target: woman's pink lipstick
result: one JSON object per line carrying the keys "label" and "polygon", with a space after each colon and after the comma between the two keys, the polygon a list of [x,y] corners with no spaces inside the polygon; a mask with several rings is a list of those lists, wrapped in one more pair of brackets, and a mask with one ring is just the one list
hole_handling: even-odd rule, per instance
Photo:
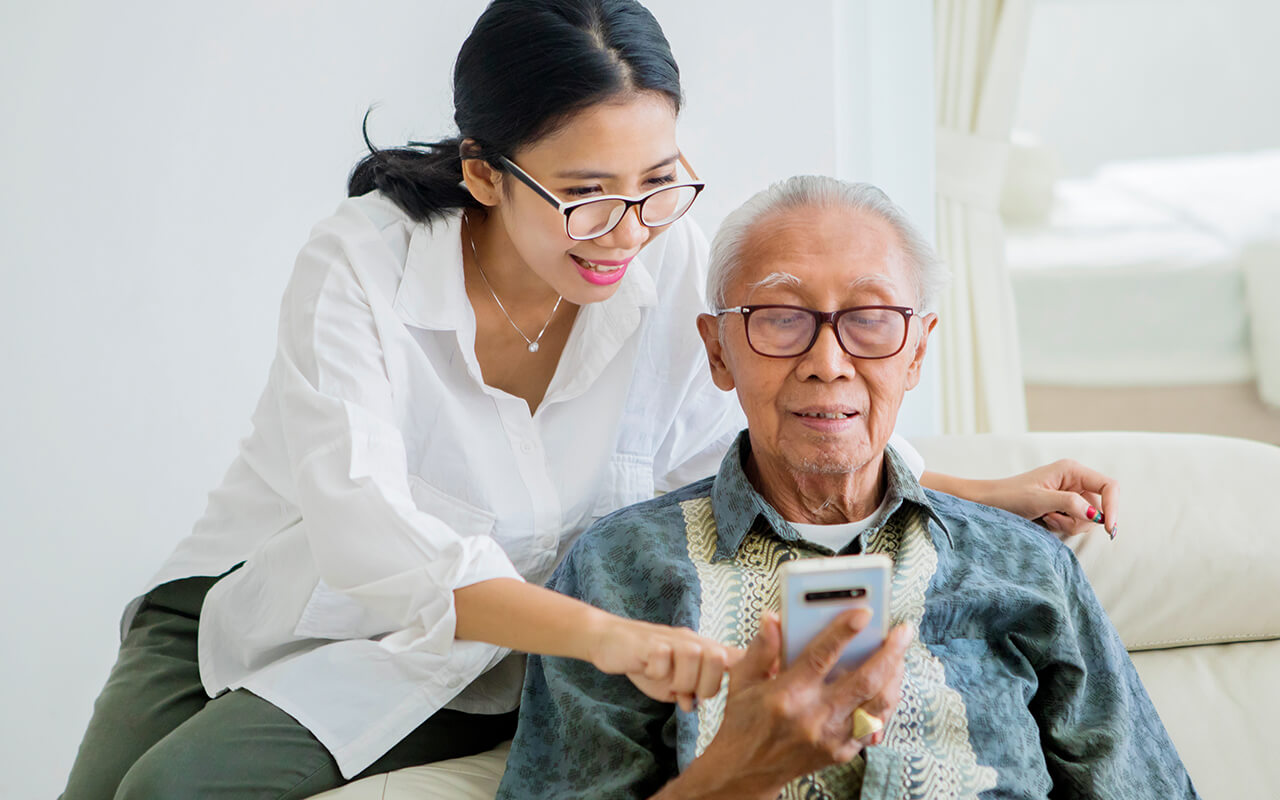
{"label": "woman's pink lipstick", "polygon": [[595,285],[610,285],[620,280],[627,270],[627,266],[632,259],[628,259],[624,261],[591,261],[593,263],[608,267],[619,267],[617,269],[606,272],[600,272],[584,266],[580,257],[571,256],[578,270],[584,279]]}

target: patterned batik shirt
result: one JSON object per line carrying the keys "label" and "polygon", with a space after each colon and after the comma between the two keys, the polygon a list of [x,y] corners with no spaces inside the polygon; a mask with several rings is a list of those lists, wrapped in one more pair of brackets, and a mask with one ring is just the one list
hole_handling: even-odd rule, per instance
{"label": "patterned batik shirt", "polygon": [[[883,461],[887,499],[870,526],[842,552],[882,553],[893,559],[891,622],[914,624],[919,633],[906,652],[902,696],[880,743],[851,761],[795,780],[782,791],[783,798],[1116,798],[1182,798],[1198,796],[1117,634],[1100,606],[1071,551],[1046,532],[1009,513],[922,489],[895,451],[888,447]],[[719,642],[745,648],[753,637],[762,611],[779,609],[778,566],[788,559],[830,556],[833,551],[804,540],[752,487],[742,469],[751,444],[744,431],[726,456],[717,475],[601,519],[583,535],[551,580],[551,587],[619,615],[692,629]],[[704,751],[716,734],[724,713],[726,690],[689,713],[644,696],[625,676],[605,675],[583,660],[530,657],[518,727],[499,798],[644,798],[653,794]]]}

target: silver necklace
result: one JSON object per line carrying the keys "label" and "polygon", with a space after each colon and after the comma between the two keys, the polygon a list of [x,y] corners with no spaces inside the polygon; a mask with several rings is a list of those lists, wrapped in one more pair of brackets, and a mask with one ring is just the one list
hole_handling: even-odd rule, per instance
{"label": "silver necklace", "polygon": [[559,296],[549,316],[535,338],[531,339],[519,327],[505,308],[486,276],[479,260],[469,222],[466,223],[469,243],[477,269],[495,302],[510,324],[527,343],[528,352],[535,353],[539,351],[539,342],[549,326],[564,297]]}

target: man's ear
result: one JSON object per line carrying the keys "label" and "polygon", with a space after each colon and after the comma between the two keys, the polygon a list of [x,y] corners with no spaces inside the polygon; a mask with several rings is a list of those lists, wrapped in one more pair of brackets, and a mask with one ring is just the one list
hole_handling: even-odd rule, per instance
{"label": "man's ear", "polygon": [[918,318],[920,332],[908,370],[906,390],[914,389],[918,385],[921,375],[921,369],[927,347],[928,337],[936,325],[938,320],[937,314],[931,313]]}
{"label": "man's ear", "polygon": [[713,381],[717,387],[725,391],[731,391],[736,387],[733,378],[724,358],[724,348],[720,338],[720,319],[710,314],[700,314],[697,319],[697,326],[706,350]]}
{"label": "man's ear", "polygon": [[484,206],[491,207],[498,205],[501,198],[501,185],[503,173],[493,167],[484,159],[477,156],[478,148],[474,140],[466,139],[459,146],[462,159],[461,164],[464,183],[473,197]]}

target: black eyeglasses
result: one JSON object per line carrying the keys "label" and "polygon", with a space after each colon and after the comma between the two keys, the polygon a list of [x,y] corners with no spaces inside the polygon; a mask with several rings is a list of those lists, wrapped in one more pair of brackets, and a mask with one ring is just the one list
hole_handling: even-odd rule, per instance
{"label": "black eyeglasses", "polygon": [[670,224],[686,213],[705,186],[697,177],[681,153],[679,160],[694,181],[661,186],[636,197],[608,195],[569,202],[563,202],[512,161],[504,156],[497,158],[519,180],[564,214],[566,231],[570,238],[582,241],[604,236],[617,226],[632,206],[639,206],[639,221],[647,227],[659,227]]}
{"label": "black eyeglasses", "polygon": [[822,323],[829,323],[835,332],[837,341],[844,352],[853,357],[865,359],[881,359],[897,355],[905,346],[910,319],[916,312],[908,307],[882,305],[858,306],[827,312],[791,305],[749,305],[717,310],[716,316],[737,312],[743,316],[748,344],[754,352],[766,357],[779,358],[796,357],[808,352],[816,342]]}

